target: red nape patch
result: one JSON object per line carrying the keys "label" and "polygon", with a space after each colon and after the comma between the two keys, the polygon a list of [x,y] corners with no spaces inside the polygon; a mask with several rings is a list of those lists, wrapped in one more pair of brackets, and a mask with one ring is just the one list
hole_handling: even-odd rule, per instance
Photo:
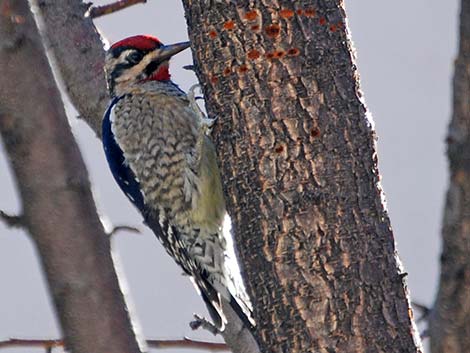
{"label": "red nape patch", "polygon": [[164,63],[159,66],[159,67],[147,80],[165,81],[170,80],[171,74],[170,76],[168,63]]}
{"label": "red nape patch", "polygon": [[162,44],[158,38],[148,35],[137,35],[135,36],[129,37],[115,43],[110,48],[113,49],[120,47],[132,47],[141,50],[152,50],[162,45]]}

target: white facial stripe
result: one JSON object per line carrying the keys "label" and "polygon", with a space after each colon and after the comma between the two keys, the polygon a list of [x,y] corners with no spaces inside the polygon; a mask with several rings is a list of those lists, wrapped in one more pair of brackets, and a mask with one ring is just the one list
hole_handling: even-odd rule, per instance
{"label": "white facial stripe", "polygon": [[120,62],[125,61],[125,59],[127,56],[128,55],[134,51],[133,49],[130,49],[126,50],[122,52],[121,53],[117,59]]}

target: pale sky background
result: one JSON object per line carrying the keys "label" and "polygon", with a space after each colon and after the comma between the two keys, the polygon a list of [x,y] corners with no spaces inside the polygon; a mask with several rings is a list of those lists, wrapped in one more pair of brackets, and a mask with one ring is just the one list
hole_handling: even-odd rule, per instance
{"label": "pale sky background", "polygon": [[[400,255],[408,273],[408,281],[413,300],[432,306],[437,284],[440,243],[439,237],[447,175],[444,140],[451,111],[451,79],[457,43],[458,0],[400,0],[391,2],[380,0],[346,0],[349,23],[357,53],[362,86],[367,104],[373,115],[378,136],[379,164],[391,219]],[[144,231],[142,235],[120,233],[113,242],[125,274],[136,313],[145,337],[152,338],[211,337],[205,334],[192,332],[188,326],[194,312],[205,314],[205,308],[189,281],[163,250],[159,243],[141,223],[141,218],[118,189],[108,170],[100,144],[89,128],[72,116],[70,120],[86,161],[100,212],[113,224],[137,225]],[[11,337],[44,338],[57,338],[59,333],[33,244],[22,231],[6,229],[0,222],[0,340]],[[146,5],[139,5],[96,21],[100,29],[112,43],[126,36],[145,33],[157,35],[165,44],[187,40],[186,24],[181,3],[177,1],[163,1],[149,0]],[[20,205],[2,146],[0,144],[0,209],[13,213],[19,213]],[[190,52],[186,51],[172,61],[173,80],[186,90],[197,81],[192,73],[182,70],[181,66],[191,63]],[[6,353],[43,352],[39,349],[22,348],[1,351]],[[100,4],[108,2],[100,0],[94,3]],[[177,350],[186,353],[190,350]]]}

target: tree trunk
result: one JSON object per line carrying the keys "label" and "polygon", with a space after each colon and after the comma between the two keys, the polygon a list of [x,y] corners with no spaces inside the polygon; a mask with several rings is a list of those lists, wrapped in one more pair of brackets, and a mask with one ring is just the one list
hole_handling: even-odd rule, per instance
{"label": "tree trunk", "polygon": [[307,1],[267,0],[261,1],[183,0],[199,78],[203,85],[208,112],[218,120],[215,132],[223,181],[237,245],[249,293],[254,305],[258,340],[263,352],[419,352],[402,270],[397,258],[392,231],[381,193],[373,124],[362,99],[351,44],[347,35],[344,9],[340,0]]}
{"label": "tree trunk", "polygon": [[441,259],[441,270],[439,290],[430,320],[431,353],[462,353],[470,352],[470,0],[462,0],[460,18],[460,40],[459,51],[455,65],[453,88],[454,92],[453,113],[449,128],[447,141],[448,145],[448,157],[450,165],[450,184],[448,189],[442,230],[443,248]]}
{"label": "tree trunk", "polygon": [[68,124],[62,102],[44,51],[38,31],[26,0],[0,0],[0,65],[2,72],[0,79],[0,131],[16,180],[23,206],[22,221],[29,232],[39,252],[64,335],[67,350],[76,353],[98,353],[109,352],[136,353],[140,352],[113,266],[110,250],[109,238],[105,232],[96,211],[85,166]]}

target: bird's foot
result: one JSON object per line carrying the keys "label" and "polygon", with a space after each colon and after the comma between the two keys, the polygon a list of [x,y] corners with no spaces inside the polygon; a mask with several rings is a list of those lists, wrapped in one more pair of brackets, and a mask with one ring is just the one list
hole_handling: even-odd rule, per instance
{"label": "bird's foot", "polygon": [[200,84],[195,84],[191,86],[187,95],[189,101],[189,105],[196,113],[199,119],[201,129],[204,134],[209,134],[217,119],[218,118],[209,118],[205,115],[197,104],[196,100],[202,97],[196,96],[195,90],[200,88]]}
{"label": "bird's foot", "polygon": [[206,134],[211,132],[214,125],[215,125],[217,118],[209,118],[205,117],[201,119],[200,120],[201,128]]}
{"label": "bird's foot", "polygon": [[189,101],[189,105],[198,115],[201,119],[205,118],[204,114],[199,107],[197,103],[197,99],[201,99],[203,97],[197,96],[196,95],[196,89],[200,88],[200,84],[195,84],[190,87],[190,88],[188,92],[187,97]]}

